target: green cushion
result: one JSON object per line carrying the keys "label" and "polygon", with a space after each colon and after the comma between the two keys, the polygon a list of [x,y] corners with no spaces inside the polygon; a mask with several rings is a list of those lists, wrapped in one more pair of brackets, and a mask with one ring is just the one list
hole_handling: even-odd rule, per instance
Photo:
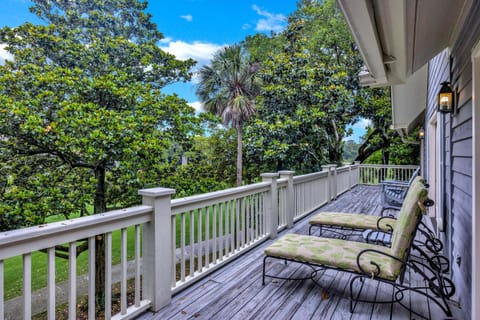
{"label": "green cushion", "polygon": [[[377,268],[372,262],[380,266],[380,272],[377,277],[394,281],[400,273],[402,265],[396,260],[379,253],[369,252],[362,255],[360,260],[361,270],[357,264],[357,257],[363,250],[372,249],[394,256],[401,260],[405,259],[416,231],[417,224],[425,210],[423,204],[427,197],[427,191],[423,184],[423,179],[417,177],[410,187],[398,216],[392,236],[392,248],[353,241],[292,234],[288,234],[265,249],[265,254],[273,257],[290,259],[301,262],[309,263],[358,272],[377,273]],[[326,222],[330,218],[336,218],[346,224],[350,214],[341,214],[337,217],[335,213],[329,213],[324,216]],[[321,217],[318,221],[323,221]]]}
{"label": "green cushion", "polygon": [[[336,239],[294,234],[287,234],[265,249],[265,254],[273,257],[290,259],[301,262],[308,262],[325,266],[358,272],[362,272],[357,264],[357,256],[362,250],[371,249],[387,253],[391,252],[388,247],[358,242]],[[364,270],[368,273],[376,272],[376,267],[370,262],[373,261],[379,265],[381,271],[377,277],[394,281],[400,273],[401,264],[393,259],[378,253],[369,252],[362,255],[360,262]]]}
{"label": "green cushion", "polygon": [[397,218],[396,226],[392,235],[392,254],[401,259],[405,259],[407,252],[414,237],[418,221],[422,218],[422,214],[426,212],[423,204],[427,197],[428,193],[423,184],[423,180],[420,178],[416,178],[406,195],[404,202]]}
{"label": "green cushion", "polygon": [[377,222],[380,217],[371,215],[363,214],[350,213],[332,212],[322,212],[310,219],[309,223],[312,225],[327,225],[340,226],[345,228],[368,229],[384,231],[391,231],[387,224],[394,228],[397,219],[389,218],[385,218],[381,220],[380,225],[380,229],[377,228]]}

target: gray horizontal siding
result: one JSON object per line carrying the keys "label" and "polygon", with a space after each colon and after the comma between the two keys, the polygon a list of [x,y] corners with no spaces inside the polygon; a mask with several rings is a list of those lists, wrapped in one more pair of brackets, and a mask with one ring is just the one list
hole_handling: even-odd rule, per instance
{"label": "gray horizontal siding", "polygon": [[438,126],[443,126],[444,130],[445,158],[445,175],[443,183],[446,187],[445,194],[445,202],[441,206],[445,208],[447,225],[446,241],[446,255],[452,259],[452,272],[451,276],[457,287],[457,297],[462,306],[464,320],[471,318],[471,271],[472,215],[472,75],[471,50],[480,38],[480,1],[474,1],[464,25],[450,52],[446,49],[429,62],[429,73],[426,118],[426,126],[430,121],[431,117],[434,116],[437,102],[437,95],[442,81],[450,80],[458,94],[457,99],[457,106],[454,114],[445,116]]}
{"label": "gray horizontal siding", "polygon": [[457,287],[458,297],[464,311],[464,319],[471,319],[471,298],[472,228],[472,75],[471,50],[480,38],[480,1],[474,1],[470,13],[452,49],[451,71],[454,87],[458,93],[457,109],[452,117],[450,142],[451,146],[451,178],[451,184],[449,198],[452,199],[449,213],[452,223],[452,251],[454,258],[452,262],[452,277]]}

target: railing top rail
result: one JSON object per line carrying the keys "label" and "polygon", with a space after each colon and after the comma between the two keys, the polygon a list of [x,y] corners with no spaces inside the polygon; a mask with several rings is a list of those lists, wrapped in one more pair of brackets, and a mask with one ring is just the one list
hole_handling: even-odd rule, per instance
{"label": "railing top rail", "polygon": [[35,251],[64,243],[70,242],[113,231],[126,227],[147,222],[151,220],[152,207],[143,205],[88,216],[21,229],[14,230],[0,233],[0,259],[4,259],[13,256]]}
{"label": "railing top rail", "polygon": [[250,194],[262,192],[267,191],[270,186],[270,182],[261,182],[253,184],[234,188],[233,188],[202,194],[181,198],[173,199],[171,202],[172,214],[182,212],[182,208],[190,206],[197,204],[208,205],[208,203],[213,203],[218,202],[226,198],[231,198],[235,196],[239,198]]}
{"label": "railing top rail", "polygon": [[319,171],[321,172],[317,172],[303,175],[295,176],[294,175],[293,180],[294,184],[296,184],[313,180],[320,178],[325,177],[329,174],[328,173],[327,171]]}
{"label": "railing top rail", "polygon": [[416,169],[420,166],[416,165],[393,165],[375,164],[360,164],[359,166],[362,168],[390,168],[409,169]]}
{"label": "railing top rail", "polygon": [[281,178],[277,179],[277,184],[279,188],[281,187],[285,187],[288,183],[288,178]]}
{"label": "railing top rail", "polygon": [[345,172],[348,171],[350,166],[344,166],[337,168],[337,173]]}

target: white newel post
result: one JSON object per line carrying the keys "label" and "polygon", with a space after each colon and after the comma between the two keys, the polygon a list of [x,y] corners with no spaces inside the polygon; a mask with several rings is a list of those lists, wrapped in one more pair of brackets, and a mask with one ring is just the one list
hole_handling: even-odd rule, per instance
{"label": "white newel post", "polygon": [[327,202],[328,204],[331,200],[331,180],[330,165],[321,165],[322,171],[327,171],[327,179],[326,196]]}
{"label": "white newel post", "polygon": [[165,188],[139,189],[138,194],[143,196],[143,204],[153,207],[152,221],[143,225],[143,298],[150,300],[152,304],[151,310],[155,312],[170,303],[171,297],[171,258],[172,260],[171,251],[171,195],[175,193],[175,190]]}
{"label": "white newel post", "polygon": [[332,198],[335,199],[336,199],[338,194],[337,179],[337,169],[338,165],[332,164],[331,166],[330,164],[332,171],[333,169],[333,183],[332,187],[333,189],[332,194]]}
{"label": "white newel post", "polygon": [[352,186],[352,167],[351,163],[348,167],[348,190],[351,190]]}
{"label": "white newel post", "polygon": [[279,171],[280,177],[281,178],[287,178],[288,180],[287,184],[286,203],[287,224],[287,228],[292,228],[293,226],[294,214],[295,216],[294,207],[294,193],[293,176],[295,172],[293,171],[288,171],[284,170],[286,171]]}
{"label": "white newel post", "polygon": [[263,182],[270,182],[270,191],[267,195],[267,198],[265,202],[266,210],[267,230],[270,236],[270,239],[273,239],[277,237],[277,232],[279,220],[278,205],[278,194],[277,183],[278,173],[262,173],[261,176]]}
{"label": "white newel post", "polygon": [[355,178],[356,177],[355,185],[358,184],[360,184],[360,163],[362,162],[358,161],[355,161],[354,164],[356,165],[357,171]]}

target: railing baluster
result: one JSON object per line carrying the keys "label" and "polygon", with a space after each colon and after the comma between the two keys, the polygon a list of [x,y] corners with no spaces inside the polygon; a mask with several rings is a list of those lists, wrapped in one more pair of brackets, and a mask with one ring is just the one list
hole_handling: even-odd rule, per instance
{"label": "railing baluster", "polygon": [[95,263],[96,262],[95,257],[96,252],[95,251],[95,236],[88,238],[89,255],[88,268],[89,277],[88,290],[88,315],[89,319],[95,319],[95,274],[96,270]]}
{"label": "railing baluster", "polygon": [[23,255],[23,305],[24,309],[23,311],[24,315],[24,319],[30,319],[31,317],[31,254],[29,253]]}
{"label": "railing baluster", "polygon": [[265,210],[264,201],[266,194],[265,192],[261,194],[259,206],[259,214],[261,215],[259,221],[260,219],[260,230],[262,237],[265,236],[266,232],[265,230],[266,220],[266,214]]}
{"label": "railing baluster", "polygon": [[206,208],[201,208],[197,210],[197,269],[200,273],[202,271],[203,265],[202,246],[203,248],[202,233],[203,213],[205,209]]}
{"label": "railing baluster", "polygon": [[261,234],[260,231],[260,225],[259,206],[259,200],[261,195],[260,194],[256,194],[254,198],[253,209],[255,217],[254,216],[255,222],[255,239],[257,239],[258,240]]}
{"label": "railing baluster", "polygon": [[225,253],[226,254],[222,255],[222,259],[228,255],[231,249],[230,248],[232,243],[233,232],[231,228],[230,215],[230,201],[226,201],[228,202],[225,202],[225,209],[224,213],[225,217]]}
{"label": "railing baluster", "polygon": [[247,207],[248,199],[247,197],[243,197],[239,202],[240,206],[240,214],[242,221],[242,234],[241,232],[242,239],[242,243],[241,247],[243,248],[247,242],[247,234],[248,230],[247,225]]}
{"label": "railing baluster", "polygon": [[181,214],[181,276],[180,280],[183,282],[185,281],[186,271],[185,261],[186,257],[185,256],[186,236],[186,213],[184,212],[182,213]]}
{"label": "railing baluster", "polygon": [[219,207],[219,235],[220,239],[219,244],[219,248],[218,252],[219,252],[218,258],[221,260],[223,260],[223,255],[224,255],[223,251],[225,236],[227,228],[225,225],[225,234],[223,231],[224,227],[223,229],[224,224],[223,223],[224,219],[223,218],[225,210],[225,203],[221,203]]}
{"label": "railing baluster", "polygon": [[3,260],[0,260],[0,320],[4,320],[4,266]]}
{"label": "railing baluster", "polygon": [[[213,206],[212,221],[212,236],[213,240],[212,259],[212,263],[216,265],[217,259],[218,243],[218,236],[222,237],[221,230],[221,219],[219,216],[220,226],[217,222],[217,213],[220,213],[221,216],[221,204],[216,204]],[[217,232],[217,228],[220,228],[220,232]]]}
{"label": "railing baluster", "polygon": [[228,217],[230,220],[229,232],[230,232],[230,246],[228,251],[228,255],[229,255],[235,251],[235,217],[234,200],[230,200],[228,203]]}
{"label": "railing baluster", "polygon": [[240,240],[241,242],[240,235],[241,237],[240,226],[240,201],[239,199],[235,199],[234,209],[234,213],[233,217],[234,225],[235,243],[233,249],[232,247],[232,252],[236,251],[240,246]]}
{"label": "railing baluster", "polygon": [[233,246],[232,245],[233,241],[233,237],[232,224],[230,221],[231,220],[230,211],[231,201],[227,201],[226,203],[225,201],[225,252],[224,257],[228,256],[232,250]]}
{"label": "railing baluster", "polygon": [[190,213],[190,248],[189,246],[190,252],[190,257],[189,264],[190,268],[189,273],[191,277],[193,277],[195,268],[194,265],[194,248],[195,230],[194,226],[195,222],[195,214],[194,210],[191,210]]}
{"label": "railing baluster", "polygon": [[256,199],[255,195],[252,195],[250,198],[249,204],[250,210],[250,221],[249,230],[250,238],[249,243],[253,242],[257,239],[256,232],[256,228],[255,213],[256,215],[255,207]]}
{"label": "railing baluster", "polygon": [[267,235],[269,231],[268,220],[268,210],[269,202],[268,204],[269,199],[269,195],[268,192],[264,192],[262,202],[262,206],[263,218],[264,218],[263,222],[264,234]]}
{"label": "railing baluster", "polygon": [[253,222],[253,216],[252,203],[254,200],[253,195],[252,195],[248,197],[247,207],[248,211],[247,220],[247,235],[248,233],[247,241],[248,239],[247,243],[250,244],[255,238],[255,231]]}
{"label": "railing baluster", "polygon": [[69,303],[68,301],[69,309],[69,319],[76,319],[76,242],[70,242],[69,245]]}
{"label": "railing baluster", "polygon": [[248,196],[244,198],[245,207],[245,213],[246,217],[245,218],[245,228],[244,226],[245,232],[245,238],[244,245],[248,245],[250,242],[251,235],[250,231],[251,221],[250,201],[251,198],[252,197]]}
{"label": "railing baluster", "polygon": [[47,290],[48,294],[47,299],[47,316],[49,320],[55,320],[55,249],[56,248],[52,247],[47,249],[48,255],[48,261],[47,266],[48,270],[47,277]]}
{"label": "railing baluster", "polygon": [[121,232],[121,293],[121,299],[120,303],[121,309],[121,315],[125,315],[127,311],[127,229],[122,227]]}
{"label": "railing baluster", "polygon": [[[135,225],[135,307],[140,307],[141,295],[140,297],[141,279],[141,271],[140,267],[141,267],[140,261],[141,243],[141,225]],[[175,259],[172,259],[173,263],[174,272],[172,272],[172,277],[173,281],[172,286],[176,284],[175,277]],[[173,245],[174,251],[176,246],[173,240]]]}
{"label": "railing baluster", "polygon": [[210,243],[211,245],[210,236],[210,215],[212,211],[214,215],[214,211],[215,205],[206,208],[205,217],[205,265],[208,269],[208,267],[210,263]]}
{"label": "railing baluster", "polygon": [[243,229],[242,236],[243,234],[242,241],[242,247],[244,247],[248,244],[249,238],[248,234],[249,232],[248,228],[249,224],[249,197],[247,196],[243,198],[242,204],[243,218],[242,217],[243,225]]}
{"label": "railing baluster", "polygon": [[171,220],[171,246],[172,244],[171,253],[172,258],[171,261],[171,271],[172,269],[171,276],[171,286],[174,287],[176,283],[176,246],[177,248],[176,241],[176,223],[177,217],[176,215],[172,215]]}
{"label": "railing baluster", "polygon": [[111,290],[112,284],[112,233],[108,232],[105,236],[105,320],[111,319],[112,294]]}

